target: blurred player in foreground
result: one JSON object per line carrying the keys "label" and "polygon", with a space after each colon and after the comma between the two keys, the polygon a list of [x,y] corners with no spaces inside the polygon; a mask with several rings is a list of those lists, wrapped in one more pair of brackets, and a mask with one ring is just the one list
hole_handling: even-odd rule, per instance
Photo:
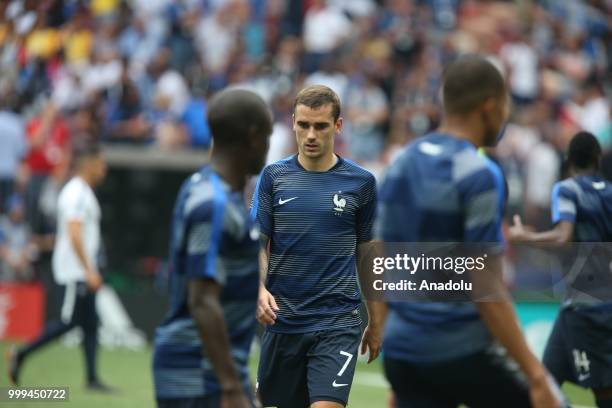
{"label": "blurred player in foreground", "polygon": [[[295,99],[293,122],[298,148],[298,154],[267,166],[261,174],[255,193],[252,210],[260,224],[264,248],[262,252],[262,278],[257,315],[260,322],[266,325],[258,371],[258,393],[264,405],[282,408],[341,408],[347,404],[361,338],[360,294],[356,270],[356,258],[359,245],[371,240],[371,232],[376,205],[376,188],[374,176],[354,163],[340,157],[334,153],[334,138],[342,129],[339,97],[326,86],[314,85],[301,90]],[[381,344],[382,323],[373,310],[374,305],[368,301],[369,321],[362,340],[362,353],[369,348],[371,361],[377,357]]]}
{"label": "blurred player in foreground", "polygon": [[[380,190],[379,210],[374,237],[385,242],[440,242],[493,243],[492,251],[501,252],[502,246],[501,222],[505,200],[505,188],[501,171],[491,161],[477,153],[478,147],[495,145],[509,111],[507,90],[501,73],[486,59],[474,56],[459,59],[448,66],[443,77],[443,97],[444,119],[438,130],[408,145],[389,168]],[[384,336],[385,373],[394,391],[397,407],[442,408],[464,404],[474,408],[520,408],[524,407],[551,408],[561,406],[561,396],[546,370],[529,349],[522,334],[511,302],[506,300],[458,303],[392,302]],[[485,276],[497,289],[497,298],[505,299],[507,294],[501,283],[501,262],[494,252],[489,254]],[[518,364],[522,372],[511,368],[506,353]]]}
{"label": "blurred player in foreground", "polygon": [[111,389],[99,381],[96,369],[98,318],[96,310],[96,293],[103,283],[97,264],[101,242],[100,225],[101,213],[99,204],[93,190],[97,186],[104,180],[107,168],[100,149],[95,145],[85,145],[75,151],[76,174],[63,188],[58,199],[57,234],[52,262],[52,266],[55,282],[61,286],[62,294],[61,321],[48,323],[39,338],[17,350],[9,351],[9,376],[12,384],[19,384],[19,375],[22,364],[34,352],[77,326],[81,327],[84,335],[83,344],[85,358],[88,390],[107,392]]}
{"label": "blurred player in foreground", "polygon": [[[600,256],[594,255],[586,259],[583,266],[574,274],[570,273],[565,276],[567,288],[565,300],[545,349],[544,362],[559,383],[569,381],[593,390],[599,408],[612,408],[612,305],[609,294],[612,290],[609,277],[610,269],[609,259],[602,260]],[[602,152],[597,140],[591,133],[581,132],[574,136],[569,146],[567,160],[572,177],[557,183],[552,191],[552,215],[553,229],[542,232],[534,232],[524,227],[518,215],[514,217],[514,224],[510,229],[510,239],[516,242],[581,243],[612,242],[612,185],[598,174]],[[596,293],[602,290],[608,291],[608,295],[601,298]]]}
{"label": "blurred player in foreground", "polygon": [[254,393],[248,374],[248,357],[257,324],[255,319],[259,282],[258,254],[259,250],[259,232],[249,215],[243,192],[248,177],[259,173],[264,164],[272,128],[271,115],[263,100],[252,92],[241,90],[226,90],[216,95],[209,104],[208,117],[214,143],[210,163],[186,180],[179,192],[174,211],[170,245],[171,303],[169,313],[156,332],[153,362],[153,372],[157,402],[160,408],[243,408],[255,406]]}

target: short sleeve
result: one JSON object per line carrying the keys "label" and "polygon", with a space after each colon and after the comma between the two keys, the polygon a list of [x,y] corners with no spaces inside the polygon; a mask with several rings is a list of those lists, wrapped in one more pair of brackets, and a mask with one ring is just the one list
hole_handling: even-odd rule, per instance
{"label": "short sleeve", "polygon": [[406,180],[400,175],[401,171],[397,162],[394,162],[389,168],[378,189],[376,214],[373,231],[374,239],[386,242],[401,242],[409,240],[406,235],[407,228],[404,227],[412,221],[412,217],[405,217],[404,214],[414,213],[414,208],[411,201],[405,202],[405,194],[401,193],[406,191]]}
{"label": "short sleeve", "polygon": [[63,204],[64,204],[63,210],[67,221],[82,221],[85,219],[90,198],[88,191],[84,187],[73,185],[69,191]]}
{"label": "short sleeve", "polygon": [[227,204],[227,196],[217,180],[212,183],[213,192],[211,198],[200,203],[192,208],[186,207],[185,221],[187,225],[185,229],[186,275],[190,278],[206,278],[211,279],[222,285],[226,283],[226,275],[224,265],[219,256],[223,238],[225,208]]}
{"label": "short sleeve", "polygon": [[561,182],[557,182],[553,187],[551,204],[552,222],[555,224],[561,221],[566,221],[574,223],[576,218],[576,193],[570,189]]}
{"label": "short sleeve", "polygon": [[377,195],[377,191],[376,182],[374,176],[369,175],[368,179],[362,188],[361,195],[361,203],[357,213],[357,224],[356,228],[357,244],[370,241],[373,239],[373,226],[376,213]]}
{"label": "short sleeve", "polygon": [[257,221],[261,232],[267,236],[271,237],[273,226],[272,201],[272,178],[270,174],[269,167],[265,167],[258,180],[253,197],[251,212],[251,218]]}
{"label": "short sleeve", "polygon": [[467,186],[463,193],[464,213],[464,242],[498,243],[503,244],[503,237],[501,227],[501,223],[503,215],[505,198],[505,190],[503,176],[500,169],[493,163],[487,159],[487,166],[473,175],[469,177],[466,184]]}

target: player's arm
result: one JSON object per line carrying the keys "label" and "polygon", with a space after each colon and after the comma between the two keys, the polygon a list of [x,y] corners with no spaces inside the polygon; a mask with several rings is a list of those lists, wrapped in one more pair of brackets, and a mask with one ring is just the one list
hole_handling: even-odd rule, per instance
{"label": "player's arm", "polygon": [[516,361],[527,378],[529,384],[531,397],[534,407],[557,407],[561,405],[555,405],[560,398],[559,394],[555,396],[556,387],[552,384],[547,371],[528,346],[522,332],[512,303],[508,300],[498,300],[508,296],[502,280],[502,268],[501,257],[491,257],[487,263],[488,268],[486,274],[478,273],[473,274],[474,287],[476,292],[483,290],[490,294],[493,294],[496,299],[492,301],[480,301],[476,303],[481,318],[492,335],[507,351],[510,356]]}
{"label": "player's arm", "polygon": [[191,278],[188,284],[188,303],[190,312],[205,347],[205,352],[211,363],[224,395],[234,394],[243,397],[243,388],[231,354],[230,341],[222,307],[219,300],[222,287],[212,279],[202,278]]}
{"label": "player's arm", "polygon": [[251,211],[251,217],[256,220],[259,225],[261,233],[260,238],[261,246],[259,259],[260,275],[260,279],[258,305],[256,313],[257,320],[262,324],[266,325],[270,325],[275,323],[277,317],[276,313],[279,309],[273,295],[266,289],[265,285],[268,269],[271,240],[270,238],[273,230],[272,199],[272,191],[273,185],[271,176],[268,173],[268,168],[264,168],[258,180],[253,196],[253,201]]}
{"label": "player's arm", "polygon": [[[357,214],[357,223],[356,238],[358,243],[356,254],[358,276],[366,276],[370,271],[361,269],[365,266],[360,260],[367,256],[363,251],[376,250],[380,247],[372,242],[373,232],[373,226],[376,213],[377,203],[377,194],[376,181],[371,175],[362,189],[361,198],[362,202]],[[366,350],[369,350],[369,354],[368,363],[374,361],[378,356],[382,347],[384,326],[388,309],[387,304],[381,301],[366,299],[365,304],[368,315],[368,325],[364,331],[361,347],[361,353],[365,354]]]}
{"label": "player's arm", "polygon": [[[484,245],[490,253],[485,271],[474,271],[471,275],[474,289],[472,293],[479,298],[475,302],[481,318],[491,334],[508,352],[511,357],[517,362],[528,380],[532,405],[536,408],[545,407],[561,407],[560,391],[557,395],[558,388],[550,381],[547,370],[529,349],[522,332],[508,292],[502,278],[502,245],[501,220],[504,208],[503,177],[500,170],[494,167],[489,170],[474,174],[473,179],[465,183],[467,187],[464,192],[465,220],[465,242]],[[481,298],[487,296],[488,300]]]}
{"label": "player's arm", "polygon": [[69,240],[77,257],[85,272],[86,282],[90,289],[95,290],[99,289],[102,284],[102,280],[100,275],[97,270],[93,267],[93,263],[88,258],[85,251],[83,243],[83,234],[82,221],[79,219],[72,219],[68,221],[68,228],[67,228]]}
{"label": "player's arm", "polygon": [[388,311],[388,307],[384,300],[374,299],[372,293],[368,294],[364,289],[370,287],[372,272],[370,268],[372,259],[379,256],[382,248],[381,243],[377,241],[361,242],[357,247],[357,263],[356,267],[361,286],[362,294],[368,317],[367,326],[364,331],[361,346],[360,353],[365,354],[369,349],[368,363],[374,361],[380,353],[383,341],[383,333]]}
{"label": "player's arm", "polygon": [[261,247],[259,255],[260,279],[258,303],[256,314],[257,319],[261,324],[268,325],[274,324],[276,319],[276,313],[279,309],[272,294],[265,288],[265,284],[267,273],[269,260],[270,246],[270,240],[268,236],[264,234],[261,234]]}
{"label": "player's arm", "polygon": [[[234,228],[226,224],[232,222],[230,217],[225,217],[225,202],[219,194],[212,202],[203,202],[198,206],[194,206],[186,216],[186,242],[184,243],[186,251],[185,270],[187,280],[187,303],[190,314],[197,328],[202,344],[203,352],[211,362],[213,370],[222,390],[222,406],[249,406],[232,355],[230,335],[220,299],[221,293],[228,279],[221,257],[223,243],[231,241],[225,238]],[[225,405],[229,401],[235,405]]]}
{"label": "player's arm", "polygon": [[[364,331],[361,347],[361,354],[365,354],[368,349],[369,351],[368,363],[374,361],[378,356],[382,348],[384,327],[388,312],[388,306],[384,301],[378,300],[370,300],[366,299],[365,304],[368,315],[368,324]],[[370,243],[360,244],[357,250],[357,259],[361,259],[361,253],[367,245],[377,245],[371,241]],[[357,265],[359,277],[372,271],[361,270],[362,266],[360,261]]]}
{"label": "player's arm", "polygon": [[574,192],[560,183],[556,183],[553,189],[551,200],[551,205],[552,221],[554,225],[552,229],[541,232],[535,232],[523,225],[520,216],[516,215],[513,218],[514,223],[509,230],[509,240],[516,242],[541,242],[559,244],[564,244],[573,240],[575,219],[577,210],[576,197]]}
{"label": "player's arm", "polygon": [[533,231],[523,225],[519,215],[514,215],[513,220],[514,224],[509,228],[509,240],[513,242],[538,242],[560,244],[564,244],[572,241],[574,232],[574,223],[567,221],[560,221],[550,230],[539,232]]}

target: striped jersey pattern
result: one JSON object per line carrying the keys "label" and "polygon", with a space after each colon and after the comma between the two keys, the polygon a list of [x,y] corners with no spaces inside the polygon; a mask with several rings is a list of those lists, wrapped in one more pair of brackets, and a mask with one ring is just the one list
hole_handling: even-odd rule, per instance
{"label": "striped jersey pattern", "polygon": [[252,215],[257,218],[262,233],[270,238],[270,252],[266,286],[274,297],[279,307],[276,324],[266,327],[270,331],[282,333],[300,333],[359,325],[362,321],[359,314],[360,294],[356,271],[356,251],[359,243],[370,241],[376,205],[376,184],[373,175],[353,162],[339,157],[335,166],[326,172],[313,172],[305,170],[299,163],[296,155],[265,167],[259,178],[253,200]]}

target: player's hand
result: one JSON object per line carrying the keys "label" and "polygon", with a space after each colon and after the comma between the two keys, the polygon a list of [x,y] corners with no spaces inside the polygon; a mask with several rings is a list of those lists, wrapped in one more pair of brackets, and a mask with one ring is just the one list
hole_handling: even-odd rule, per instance
{"label": "player's hand", "polygon": [[221,395],[221,401],[220,408],[252,408],[252,405],[249,401],[243,390],[240,388],[235,390],[227,391],[223,391]]}
{"label": "player's hand", "polygon": [[91,291],[96,292],[101,287],[103,282],[100,274],[96,271],[89,271],[86,275],[86,283],[88,287]]}
{"label": "player's hand", "polygon": [[368,364],[376,359],[380,353],[383,341],[382,336],[382,327],[376,326],[372,326],[368,325],[365,330],[363,336],[361,346],[361,355],[365,354],[368,349],[369,351]]}
{"label": "player's hand", "polygon": [[519,215],[515,214],[513,217],[513,224],[509,227],[508,232],[508,239],[513,242],[520,241],[523,239],[526,230]]}
{"label": "player's hand", "polygon": [[262,324],[267,325],[273,325],[277,317],[276,313],[279,309],[274,298],[266,288],[262,284],[259,291],[258,304],[256,313],[256,317],[258,321]]}
{"label": "player's hand", "polygon": [[530,397],[532,408],[563,408],[567,406],[562,393],[555,381],[547,373],[529,382],[530,389]]}

